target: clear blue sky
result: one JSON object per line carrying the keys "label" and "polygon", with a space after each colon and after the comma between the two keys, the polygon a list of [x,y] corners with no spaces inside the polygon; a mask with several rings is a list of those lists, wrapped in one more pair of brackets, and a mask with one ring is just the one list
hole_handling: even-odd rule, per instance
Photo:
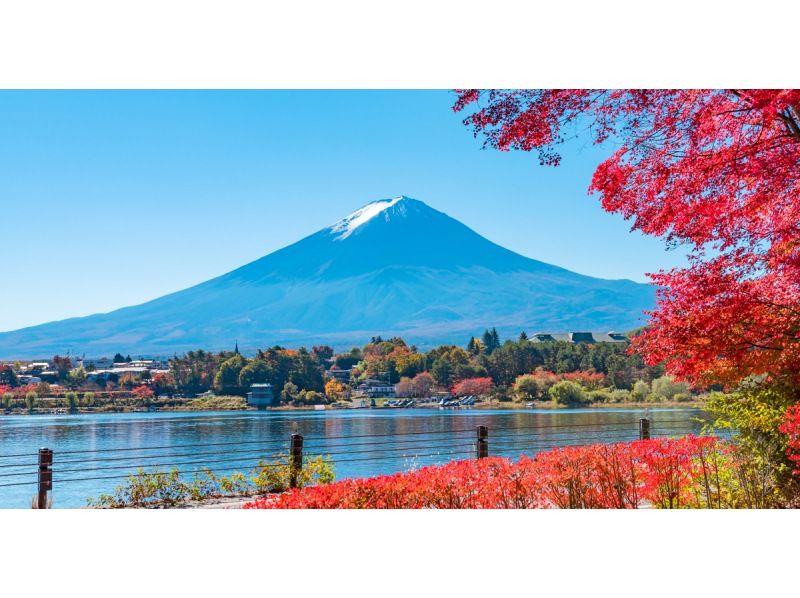
{"label": "clear blue sky", "polygon": [[465,223],[488,238],[522,254],[593,276],[647,280],[643,274],[684,262],[680,253],[666,251],[661,241],[630,232],[630,225],[619,216],[606,214],[586,191],[595,165],[610,151],[581,141],[566,148],[562,167],[540,167],[534,154],[486,151],[451,109],[453,97],[448,91],[75,92],[0,92],[0,239],[4,259],[0,298],[0,331],[136,304],[214,277],[317,231],[373,199],[404,195],[417,198]]}

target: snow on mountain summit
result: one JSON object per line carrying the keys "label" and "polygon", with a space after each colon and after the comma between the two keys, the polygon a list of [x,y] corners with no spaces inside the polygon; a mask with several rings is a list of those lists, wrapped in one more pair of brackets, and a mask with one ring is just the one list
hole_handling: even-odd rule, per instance
{"label": "snow on mountain summit", "polygon": [[331,233],[336,234],[335,240],[343,240],[348,237],[359,227],[380,214],[405,198],[403,195],[392,199],[385,199],[374,201],[357,210],[330,227]]}

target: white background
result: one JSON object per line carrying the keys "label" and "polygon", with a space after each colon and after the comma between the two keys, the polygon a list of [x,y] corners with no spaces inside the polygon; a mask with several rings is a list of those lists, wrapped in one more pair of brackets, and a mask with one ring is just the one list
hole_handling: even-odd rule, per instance
{"label": "white background", "polygon": [[[797,87],[796,8],[772,0],[754,3],[709,1],[532,3],[500,1],[296,2],[290,6],[251,1],[31,1],[0,4],[0,86],[11,88],[252,87],[344,88],[555,87]],[[116,512],[3,511],[0,515],[0,594],[10,596],[216,596],[292,594],[298,596],[685,596],[794,595],[795,549],[800,520],[797,512],[232,512],[210,511]]]}

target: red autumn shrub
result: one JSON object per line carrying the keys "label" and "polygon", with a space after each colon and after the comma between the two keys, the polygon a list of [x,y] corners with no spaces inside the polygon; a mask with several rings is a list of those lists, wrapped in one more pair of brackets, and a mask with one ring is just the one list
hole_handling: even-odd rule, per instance
{"label": "red autumn shrub", "polygon": [[144,399],[153,398],[154,394],[153,390],[149,387],[145,385],[140,385],[132,390],[133,395],[138,398]]}
{"label": "red autumn shrub", "polygon": [[20,399],[25,397],[28,393],[32,392],[36,393],[38,388],[36,384],[26,384],[28,385],[19,386],[13,389],[13,394],[14,392],[16,398]]}
{"label": "red autumn shrub", "polygon": [[715,438],[687,436],[679,439],[657,439],[618,444],[565,447],[541,453],[534,458],[523,456],[516,462],[500,457],[454,462],[441,466],[429,466],[416,471],[364,479],[352,479],[332,484],[295,490],[276,496],[261,498],[247,504],[244,508],[471,508],[636,508],[646,503],[663,508],[722,506],[718,475],[730,446]]}

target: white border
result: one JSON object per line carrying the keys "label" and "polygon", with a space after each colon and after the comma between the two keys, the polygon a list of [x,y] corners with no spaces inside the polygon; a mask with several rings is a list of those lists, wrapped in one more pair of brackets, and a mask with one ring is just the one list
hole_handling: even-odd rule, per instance
{"label": "white border", "polygon": [[762,0],[756,4],[739,0],[674,0],[668,3],[647,3],[636,0],[549,2],[498,0],[406,0],[397,3],[362,0],[275,2],[260,0],[123,0],[23,0],[0,3],[0,85],[7,87],[50,88],[100,87],[175,88],[191,87],[388,88],[517,87],[669,87],[796,86],[796,40],[791,26],[799,21],[797,5],[777,0]]}
{"label": "white border", "polygon": [[299,596],[504,596],[535,595],[640,597],[780,595],[794,585],[795,550],[800,511],[324,511],[74,511],[63,512],[3,511],[0,520],[4,532],[0,552],[3,569],[0,588],[6,595],[59,596],[74,593],[81,596],[201,596],[271,595],[284,592]]}

